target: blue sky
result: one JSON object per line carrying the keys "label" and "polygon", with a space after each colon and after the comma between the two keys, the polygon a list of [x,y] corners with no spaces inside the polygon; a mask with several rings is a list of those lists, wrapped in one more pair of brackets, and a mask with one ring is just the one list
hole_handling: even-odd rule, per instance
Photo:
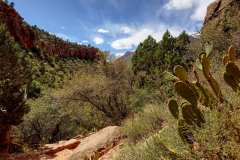
{"label": "blue sky", "polygon": [[138,44],[142,41],[149,35],[151,35],[158,40],[161,40],[163,34],[168,28],[173,35],[178,35],[181,31],[185,30],[190,33],[194,33],[200,29],[205,15],[207,6],[214,0],[20,0],[11,0],[15,3],[15,7],[25,20],[32,25],[36,25],[41,28],[60,37],[84,44],[90,44],[103,50],[108,51],[118,56],[119,56],[128,51],[134,50]]}

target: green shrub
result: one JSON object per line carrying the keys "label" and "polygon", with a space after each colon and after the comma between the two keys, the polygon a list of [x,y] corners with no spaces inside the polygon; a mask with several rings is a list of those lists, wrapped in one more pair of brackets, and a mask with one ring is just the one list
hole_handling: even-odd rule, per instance
{"label": "green shrub", "polygon": [[160,130],[163,126],[164,125],[164,121],[163,116],[167,111],[163,111],[158,105],[146,105],[144,111],[136,114],[131,118],[128,119],[124,124],[123,131],[126,135],[127,136],[129,141],[135,143],[136,143],[141,140],[143,140],[153,134]]}

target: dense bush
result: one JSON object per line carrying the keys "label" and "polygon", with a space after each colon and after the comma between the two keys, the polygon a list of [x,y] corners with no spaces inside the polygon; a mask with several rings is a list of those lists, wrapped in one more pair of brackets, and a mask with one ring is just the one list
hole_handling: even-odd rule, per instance
{"label": "dense bush", "polygon": [[133,85],[130,74],[126,65],[118,64],[108,64],[104,66],[100,65],[100,69],[92,73],[88,74],[84,74],[76,78],[74,81],[72,79],[72,84],[65,92],[66,94],[63,99],[77,101],[81,101],[85,102],[89,104],[103,114],[112,121],[113,124],[118,124],[128,115],[129,111],[128,100],[128,96],[132,93],[132,89]]}
{"label": "dense bush", "polygon": [[1,65],[0,74],[0,154],[3,150],[8,152],[9,146],[11,140],[10,135],[11,128],[13,125],[17,125],[22,122],[22,119],[25,113],[27,113],[29,110],[28,106],[25,104],[27,97],[27,92],[29,85],[31,82],[31,66],[29,61],[29,57],[27,53],[19,47],[19,45],[11,38],[4,25],[0,24],[0,67]]}
{"label": "dense bush", "polygon": [[162,40],[157,43],[155,39],[150,36],[142,43],[139,44],[134,55],[132,59],[132,68],[134,73],[138,78],[138,82],[140,87],[150,84],[155,81],[157,81],[156,79],[164,73],[164,71],[171,71],[174,65],[180,64],[185,66],[186,68],[190,69],[194,60],[195,55],[190,52],[190,38],[194,39],[185,33],[187,32],[182,32],[179,36],[175,38],[171,35],[168,30],[163,36]]}
{"label": "dense bush", "polygon": [[152,134],[155,133],[160,130],[163,126],[163,121],[162,117],[165,116],[157,105],[146,105],[144,111],[137,114],[127,120],[124,124],[124,129],[123,127],[124,132],[128,138],[129,141],[133,143],[135,143],[148,137]]}
{"label": "dense bush", "polygon": [[[59,141],[68,139],[76,136],[80,134],[84,135],[99,129],[105,126],[109,123],[99,112],[87,104],[80,102],[73,102],[63,103],[55,98],[51,98],[51,96],[46,96],[46,95],[38,99],[29,101],[28,103],[31,107],[31,111],[24,117],[24,121],[18,126],[19,136],[20,142],[34,148],[42,144],[53,143]],[[59,94],[59,91],[55,93],[55,94]]]}
{"label": "dense bush", "polygon": [[71,138],[80,134],[85,135],[109,125],[120,124],[121,122],[132,110],[128,100],[128,96],[133,93],[132,86],[132,81],[129,76],[131,74],[126,65],[122,64],[84,64],[77,62],[79,66],[83,65],[71,76],[71,80],[66,80],[62,88],[52,88],[47,89],[42,97],[29,100],[28,103],[31,108],[30,113],[26,115],[22,124],[18,126],[19,136],[20,141],[30,147],[37,147],[42,144],[56,142],[62,140]]}

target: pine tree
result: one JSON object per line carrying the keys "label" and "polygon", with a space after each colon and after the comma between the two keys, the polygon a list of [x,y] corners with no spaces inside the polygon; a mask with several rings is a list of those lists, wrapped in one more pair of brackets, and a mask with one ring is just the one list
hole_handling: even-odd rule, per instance
{"label": "pine tree", "polygon": [[154,65],[154,57],[155,51],[158,45],[156,41],[153,37],[149,36],[148,37],[144,42],[139,45],[137,49],[135,54],[132,59],[133,66],[133,70],[135,74],[136,73],[140,71],[144,71],[148,73],[152,72],[151,71],[151,69]]}

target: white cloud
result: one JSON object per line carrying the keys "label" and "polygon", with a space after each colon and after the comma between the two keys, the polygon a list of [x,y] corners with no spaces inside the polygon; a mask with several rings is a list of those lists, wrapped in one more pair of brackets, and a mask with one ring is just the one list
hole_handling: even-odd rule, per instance
{"label": "white cloud", "polygon": [[65,30],[65,26],[63,26],[59,27],[63,30]]}
{"label": "white cloud", "polygon": [[89,43],[89,41],[88,40],[85,40],[81,41],[81,43]]}
{"label": "white cloud", "polygon": [[97,28],[97,32],[99,33],[103,31],[102,29],[105,29],[103,30],[108,32],[110,36],[114,37],[118,37],[120,35],[125,34],[129,34],[135,31],[131,30],[133,29],[137,26],[135,24],[131,24],[130,22],[130,24],[120,23],[113,23],[109,21],[108,21],[103,24],[105,25],[100,26],[98,30]]}
{"label": "white cloud", "polygon": [[125,33],[123,34],[128,34],[132,32],[133,32],[131,28],[127,26],[123,26],[120,28],[120,32]]}
{"label": "white cloud", "polygon": [[194,0],[169,0],[169,1],[165,6],[166,9],[171,10],[181,10],[188,9],[193,7]]}
{"label": "white cloud", "polygon": [[191,15],[191,19],[197,21],[202,21],[204,18],[206,14],[207,10],[207,6],[212,2],[214,2],[214,0],[169,0],[169,1],[164,7],[165,9],[170,10],[181,10],[192,9],[193,11]]}
{"label": "white cloud", "polygon": [[191,15],[191,19],[194,20],[199,21],[203,20],[207,12],[207,6],[215,0],[198,0],[201,2],[199,2],[197,7],[193,14]]}
{"label": "white cloud", "polygon": [[99,33],[109,33],[109,30],[103,29],[104,28],[100,28],[96,31]]}
{"label": "white cloud", "polygon": [[168,28],[172,35],[176,36],[183,31],[183,29],[176,27],[170,27],[165,25],[161,25],[159,26],[151,26],[139,28],[140,29],[134,28],[132,29],[133,31],[129,36],[124,38],[118,39],[114,41],[111,43],[111,47],[117,50],[127,49],[128,50],[132,49],[138,46],[139,43],[144,41],[149,35],[153,36],[157,41],[161,40],[163,35]]}
{"label": "white cloud", "polygon": [[100,37],[96,37],[92,40],[96,43],[94,44],[100,45],[98,44],[103,44],[104,43],[104,39]]}
{"label": "white cloud", "polygon": [[114,54],[116,57],[120,57],[126,54],[124,53],[126,52],[118,52]]}
{"label": "white cloud", "polygon": [[152,34],[152,30],[146,29],[142,29],[137,32],[133,34],[126,38],[119,39],[112,42],[111,47],[112,45],[112,48],[120,50],[123,49],[131,49],[136,46],[142,41],[149,35]]}

